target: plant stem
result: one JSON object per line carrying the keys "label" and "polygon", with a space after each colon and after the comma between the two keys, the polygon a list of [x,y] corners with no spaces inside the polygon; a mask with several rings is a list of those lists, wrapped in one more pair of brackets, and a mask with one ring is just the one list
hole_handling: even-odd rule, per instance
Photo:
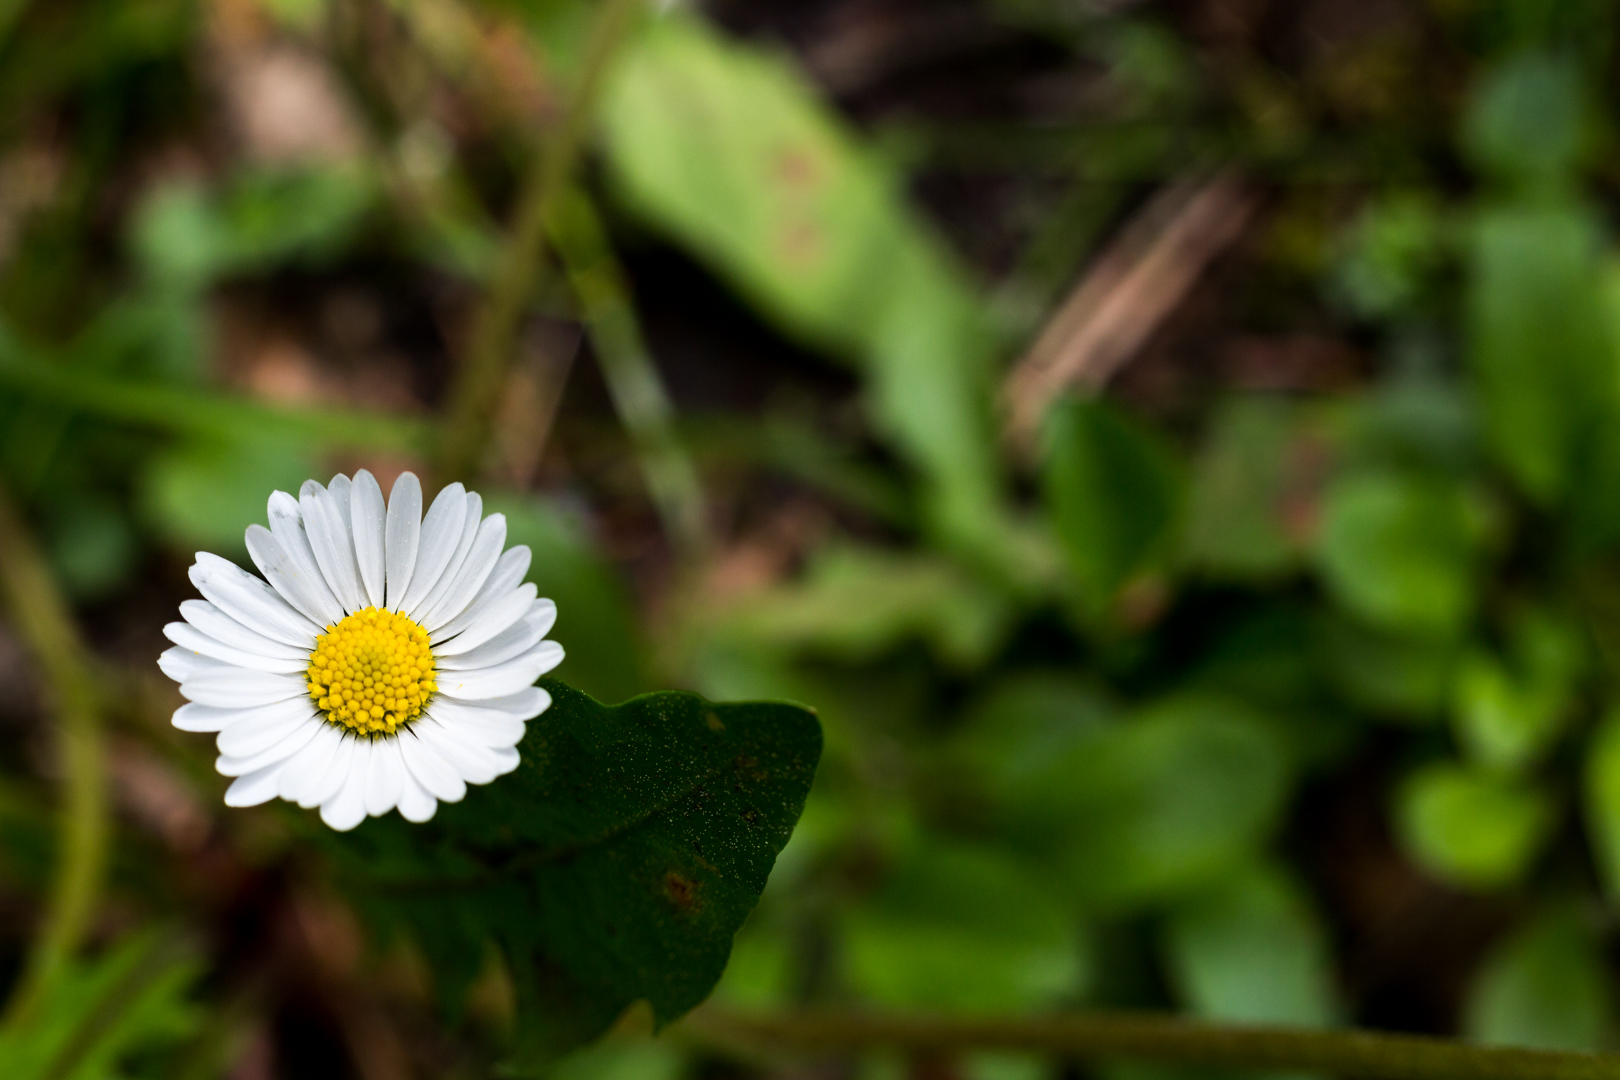
{"label": "plant stem", "polygon": [[0,487],[0,587],[10,619],[43,673],[56,714],[56,735],[64,788],[59,820],[59,852],[44,917],[21,977],[0,1023],[13,1029],[28,1023],[43,994],[82,941],[93,915],[104,875],[109,827],[100,713],[92,672],[69,610],[28,530],[4,489]]}
{"label": "plant stem", "polygon": [[1620,1056],[1470,1045],[1438,1038],[1369,1032],[1218,1025],[1149,1014],[1100,1012],[1021,1019],[872,1014],[831,1011],[768,1016],[738,1014],[706,1007],[681,1022],[688,1033],[720,1046],[785,1049],[801,1053],[822,1054],[882,1049],[919,1052],[1014,1051],[1061,1059],[1119,1059],[1238,1068],[1303,1071],[1376,1080],[1614,1080],[1620,1077]]}
{"label": "plant stem", "polygon": [[642,335],[625,276],[614,254],[596,209],[583,191],[573,186],[548,220],[548,231],[560,261],[564,265],[596,357],[621,420],[633,442],[650,494],[674,545],[688,560],[707,549],[708,536],[703,497],[697,471],[675,433],[672,406]]}
{"label": "plant stem", "polygon": [[517,202],[512,229],[497,264],[485,301],[475,317],[464,364],[459,369],[450,393],[449,413],[436,460],[436,473],[443,482],[470,475],[477,466],[489,436],[492,416],[514,351],[518,328],[543,271],[543,244],[546,223],[577,167],[603,78],[642,0],[602,0],[583,59],[580,78],[560,122],[545,139],[529,165]]}

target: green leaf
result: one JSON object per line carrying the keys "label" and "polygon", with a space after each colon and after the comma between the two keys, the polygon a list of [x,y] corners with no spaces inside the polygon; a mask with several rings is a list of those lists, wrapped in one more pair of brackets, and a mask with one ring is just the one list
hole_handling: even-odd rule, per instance
{"label": "green leaf", "polygon": [[1314,555],[1326,584],[1346,608],[1371,622],[1395,630],[1438,636],[1454,636],[1473,614],[1476,553],[1484,528],[1483,513],[1465,492],[1452,485],[1400,473],[1368,472],[1351,474],[1334,483],[1325,496],[1321,529]]}
{"label": "green leaf", "polygon": [[174,1046],[194,1033],[202,1020],[198,1008],[188,1000],[202,967],[193,952],[156,933],[132,934],[92,960],[74,962],[49,986],[34,1018],[25,1026],[0,1032],[0,1062],[4,1063],[7,1080],[112,1080],[125,1075],[123,1066],[137,1055],[144,1057]]}
{"label": "green leaf", "polygon": [[1543,190],[1569,184],[1576,166],[1592,143],[1592,125],[1579,68],[1572,60],[1536,53],[1520,54],[1488,72],[1476,87],[1463,125],[1462,140],[1471,157],[1487,172],[1520,187]]}
{"label": "green leaf", "polygon": [[754,594],[715,616],[715,635],[759,647],[814,653],[847,661],[871,660],[909,640],[928,640],[943,658],[959,667],[981,664],[1004,638],[1013,611],[1006,595],[949,561],[920,554],[839,545],[816,555],[803,580]]}
{"label": "green leaf", "polygon": [[1586,751],[1584,785],[1586,823],[1595,861],[1607,893],[1611,898],[1620,897],[1620,709],[1612,709],[1593,734]]}
{"label": "green leaf", "polygon": [[1356,313],[1366,319],[1390,319],[1413,312],[1429,295],[1445,252],[1446,224],[1433,200],[1419,195],[1401,194],[1371,203],[1349,232],[1346,254],[1337,269],[1335,287]]}
{"label": "green leaf", "polygon": [[1278,819],[1288,787],[1288,762],[1273,733],[1250,711],[1221,697],[1186,696],[1156,704],[1134,720],[1108,727],[1049,758],[1046,769],[1025,779],[1013,817],[1017,842],[1043,854],[1052,872],[1081,903],[1100,910],[1119,910],[1167,898],[1200,885],[1251,856]]}
{"label": "green leaf", "polygon": [[178,289],[196,289],[225,274],[264,270],[283,261],[326,258],[349,240],[377,194],[373,178],[356,164],[285,170],[248,169],[234,176],[215,193],[188,181],[155,188],[136,211],[130,235],[134,258],[154,283]]}
{"label": "green leaf", "polygon": [[635,210],[671,233],[726,276],[769,314],[803,337],[845,354],[859,353],[882,316],[898,279],[891,272],[901,263],[900,279],[913,270],[908,257],[923,235],[900,201],[898,180],[856,138],[786,55],[727,40],[697,19],[673,15],[656,21],[627,46],[604,90],[601,117],[609,164],[625,198]]}
{"label": "green leaf", "polygon": [[1523,877],[1552,824],[1552,810],[1544,793],[1508,778],[1449,762],[1427,767],[1410,777],[1397,794],[1397,822],[1404,847],[1418,862],[1441,879],[1469,888],[1492,889],[1513,883]]}
{"label": "green leaf", "polygon": [[679,240],[795,336],[866,366],[875,424],[928,480],[930,521],[948,538],[971,550],[1005,556],[995,448],[988,405],[991,344],[978,301],[936,236],[906,207],[899,178],[862,145],[786,56],[725,39],[694,17],[668,16],[650,23],[625,49],[605,86],[601,114],[608,164],[622,196],[635,212]]}
{"label": "green leaf", "polygon": [[875,894],[839,921],[849,984],[862,996],[883,1005],[971,1010],[1019,1010],[1053,1002],[1079,989],[1082,958],[1075,920],[1022,865],[995,849],[925,843],[905,853]]}
{"label": "green leaf", "polygon": [[1374,714],[1405,720],[1427,721],[1440,719],[1450,702],[1461,648],[1455,641],[1392,633],[1365,624],[1336,611],[1325,612],[1317,623],[1317,643],[1322,663],[1330,680],[1353,704]]}
{"label": "green leaf", "polygon": [[476,973],[488,941],[499,945],[519,987],[518,1061],[531,1069],[602,1032],[633,1001],[649,1001],[656,1023],[668,1023],[701,1001],[721,976],[734,934],[756,902],[800,812],[821,750],[820,728],[812,713],[792,704],[711,704],[696,695],[672,692],[645,695],[610,709],[554,680],[542,680],[554,704],[527,726],[519,769],[489,785],[470,788],[464,802],[444,806],[427,825],[411,825],[396,817],[370,820],[348,835],[322,834],[369,910],[390,916],[418,940],[452,1000]]}
{"label": "green leaf", "polygon": [[1018,798],[1030,780],[1050,771],[1053,758],[1067,755],[1086,745],[1116,720],[1117,709],[1100,690],[1068,674],[1055,672],[1030,672],[1003,678],[989,687],[967,708],[964,720],[946,748],[953,760],[987,779],[993,796],[1003,802]]}
{"label": "green leaf", "polygon": [[237,441],[190,441],[153,456],[146,464],[141,483],[141,499],[146,519],[160,536],[179,547],[202,546],[225,554],[245,552],[244,523],[263,520],[267,496],[274,490],[297,492],[302,482],[320,473],[320,463],[308,445],[294,438],[246,435]]}
{"label": "green leaf", "polygon": [[1486,1043],[1556,1050],[1595,1051],[1603,1047],[1613,1000],[1607,967],[1603,959],[1604,943],[1575,909],[1559,905],[1541,913],[1494,949],[1477,974],[1467,1002],[1465,1029],[1471,1039]]}
{"label": "green leaf", "polygon": [[1298,410],[1282,398],[1254,396],[1233,398],[1219,408],[1194,466],[1182,555],[1191,569],[1218,579],[1265,579],[1285,574],[1297,564],[1313,494],[1298,483],[1316,457]]}
{"label": "green leaf", "polygon": [[1511,667],[1482,652],[1470,657],[1460,670],[1454,696],[1459,740],[1474,760],[1496,769],[1521,770],[1545,754],[1562,730],[1568,715],[1573,686],[1582,658],[1579,638],[1573,627],[1537,609],[1519,611],[1510,629]]}
{"label": "green leaf", "polygon": [[1554,205],[1536,209],[1500,209],[1483,214],[1475,230],[1469,299],[1471,355],[1490,444],[1497,458],[1526,495],[1544,506],[1564,498],[1598,431],[1614,413],[1616,389],[1613,343],[1600,293],[1599,229],[1589,212]]}
{"label": "green leaf", "polygon": [[1173,453],[1152,430],[1138,424],[1108,404],[1097,400],[1072,400],[1059,405],[1048,417],[1044,487],[1048,508],[1085,598],[1095,611],[1101,609],[1127,580],[1162,556],[1180,512],[1180,482]]}
{"label": "green leaf", "polygon": [[1274,866],[1247,867],[1175,905],[1165,927],[1165,943],[1171,974],[1183,1000],[1201,1016],[1238,1023],[1325,1027],[1335,1014],[1331,957],[1325,932],[1306,895]]}

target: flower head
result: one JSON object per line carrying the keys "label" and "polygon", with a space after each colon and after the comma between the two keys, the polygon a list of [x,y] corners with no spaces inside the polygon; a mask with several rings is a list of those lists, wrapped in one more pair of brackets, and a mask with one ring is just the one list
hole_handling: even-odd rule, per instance
{"label": "flower head", "polygon": [[531,556],[524,545],[505,550],[505,516],[483,516],[481,497],[454,483],[441,491],[423,518],[421,484],[410,472],[399,476],[386,503],[375,477],[363,469],[352,478],[336,475],[327,487],[307,480],[297,498],[277,490],[268,501],[269,527],[251,525],[246,546],[264,581],[218,556],[199,552],[189,576],[206,599],[181,604],[182,622],[169,623],[163,632],[174,644],[158,662],[188,701],[172,719],[180,730],[218,733],[218,771],[235,778],[224,798],[229,806],[255,806],[277,796],[320,811],[325,823],[342,831],[396,808],[410,821],[427,821],[440,801],[459,801],[467,783],[487,783],[517,767],[525,722],[548,708],[551,697],[532,683],[564,658],[561,646],[545,638],[556,618],[556,606],[523,581]]}

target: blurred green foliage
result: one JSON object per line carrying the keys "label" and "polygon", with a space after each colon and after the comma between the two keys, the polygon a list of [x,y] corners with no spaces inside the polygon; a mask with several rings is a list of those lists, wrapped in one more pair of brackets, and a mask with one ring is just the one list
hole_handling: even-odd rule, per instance
{"label": "blurred green foliage", "polygon": [[[1453,977],[1458,1026],[1478,1040],[1581,1049],[1614,1043],[1613,903],[1620,894],[1620,260],[1613,230],[1612,16],[1598,3],[1433,4],[1352,58],[1284,77],[1256,58],[1206,71],[1193,33],[1157,7],[1001,0],[973,11],[1095,75],[1079,118],[1017,127],[857,119],[793,53],[689,9],[645,14],[605,75],[585,189],[629,267],[614,309],[660,360],[663,342],[633,305],[685,284],[637,274],[638,256],[668,246],[733,300],[767,382],[816,364],[829,399],[804,408],[792,388],[722,415],[681,416],[724,538],[706,560],[677,567],[649,526],[635,451],[588,382],[540,425],[545,467],[524,472],[491,451],[476,482],[535,556],[529,578],[559,603],[564,681],[608,704],[675,682],[710,698],[804,701],[825,725],[826,752],[799,826],[735,943],[770,861],[703,817],[706,784],[760,748],[714,747],[698,778],[671,749],[561,795],[528,772],[483,789],[421,831],[389,819],[310,868],[284,837],[230,833],[241,859],[342,888],[409,940],[477,1068],[515,1048],[538,1062],[556,1030],[488,1035],[471,1020],[494,940],[519,1014],[591,1034],[642,998],[662,1023],[697,1003],[727,961],[718,999],[759,1009],[830,1003],[1008,1012],[1082,1006],[1173,1007],[1221,1020],[1325,1026],[1365,1018],[1356,935],[1400,903],[1478,905],[1492,928]],[[192,549],[235,555],[268,494],[357,461],[418,465],[431,449],[464,320],[487,281],[525,160],[578,70],[590,3],[283,0],[253,6],[261,37],[232,45],[215,5],[104,0],[15,6],[0,57],[0,474],[29,510],[63,588],[92,618],[113,670],[168,617]],[[1139,382],[1052,401],[1030,461],[996,433],[1004,374],[1099,246],[1160,185],[1218,160],[1267,190],[1267,207],[1194,316]],[[209,142],[227,51],[289,49],[330,78],[354,135],[337,149],[283,154]],[[300,341],[356,279],[421,317],[378,373],[328,341],[309,366],[329,381],[266,388],[241,370],[241,309]],[[189,960],[152,977],[61,1077],[165,1076],[221,996]],[[909,172],[962,162],[1033,175],[1057,194],[1024,207],[1013,251],[969,262],[974,230],[918,197]],[[616,890],[638,842],[692,856],[721,896],[698,935],[673,936]],[[147,946],[137,933],[72,974],[20,1062],[54,1054]],[[43,829],[25,755],[6,750],[4,890],[38,896]],[[1351,352],[1350,372],[1227,377],[1225,343],[1326,337]],[[563,1064],[561,1077],[674,1077],[701,1051],[618,1036]],[[133,924],[233,917],[122,866],[116,887]],[[121,734],[155,751],[211,805],[219,787],[204,760],[123,714]],[[582,320],[566,264],[528,297],[536,325]],[[785,491],[815,512],[752,536],[749,516]],[[726,737],[809,743],[760,710]],[[1370,810],[1372,839],[1329,829],[1333,798]],[[33,155],[56,172],[32,204],[7,186]],[[548,749],[572,710],[624,717],[580,698],[530,728]],[[964,1076],[1051,1075],[1029,1062],[972,1058]],[[655,744],[657,702],[641,697],[626,744]],[[570,832],[557,823],[568,800],[605,816]],[[398,878],[440,894],[399,899]],[[529,414],[497,424],[520,443]],[[607,910],[626,932],[598,939]]]}

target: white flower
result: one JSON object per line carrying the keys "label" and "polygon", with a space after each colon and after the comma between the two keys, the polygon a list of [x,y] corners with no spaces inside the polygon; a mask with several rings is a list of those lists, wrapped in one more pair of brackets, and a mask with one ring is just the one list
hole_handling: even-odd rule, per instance
{"label": "white flower", "polygon": [[516,768],[526,722],[550,706],[550,696],[532,683],[563,660],[563,648],[545,638],[556,618],[556,606],[523,581],[532,555],[524,545],[503,552],[507,531],[503,514],[482,515],[482,499],[456,483],[442,490],[423,519],[421,485],[412,473],[401,474],[386,505],[375,477],[362,469],[352,479],[338,474],[327,487],[307,480],[297,498],[277,490],[268,501],[269,528],[249,526],[246,545],[265,581],[210,553],[198,553],[189,577],[206,599],[186,601],[164,634],[175,644],[158,662],[189,702],[174,713],[173,724],[186,732],[218,732],[218,772],[235,778],[224,798],[228,806],[253,806],[277,796],[320,811],[325,823],[340,831],[395,808],[409,821],[431,819],[439,801],[460,801],[467,783],[486,783]]}

